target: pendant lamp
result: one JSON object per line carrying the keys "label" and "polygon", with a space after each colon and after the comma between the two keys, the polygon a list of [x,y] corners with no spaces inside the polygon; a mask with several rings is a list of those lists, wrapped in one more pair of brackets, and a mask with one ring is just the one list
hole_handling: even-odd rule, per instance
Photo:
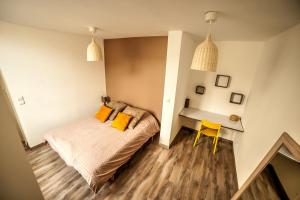
{"label": "pendant lamp", "polygon": [[212,25],[216,20],[217,19],[215,11],[210,11],[206,13],[205,14],[205,19],[206,23],[209,23],[210,28],[207,36],[205,40],[197,46],[196,50],[195,50],[192,62],[191,69],[196,70],[206,71],[215,72],[217,68],[218,53],[218,49],[216,45],[214,43],[212,39],[211,27]]}
{"label": "pendant lamp", "polygon": [[87,61],[98,61],[102,60],[102,54],[101,49],[97,43],[96,42],[94,38],[94,35],[97,29],[94,27],[89,27],[89,31],[91,32],[92,36],[92,40],[90,44],[88,45],[87,50]]}

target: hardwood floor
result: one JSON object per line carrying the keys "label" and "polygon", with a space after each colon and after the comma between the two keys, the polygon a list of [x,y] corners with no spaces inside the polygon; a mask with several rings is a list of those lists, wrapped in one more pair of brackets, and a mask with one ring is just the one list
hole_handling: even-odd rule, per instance
{"label": "hardwood floor", "polygon": [[273,182],[267,170],[263,170],[257,177],[242,194],[239,200],[254,200],[258,199],[273,200],[279,200],[281,199],[277,192]]}
{"label": "hardwood floor", "polygon": [[71,167],[66,166],[63,160],[47,145],[43,146],[28,153],[28,157],[31,163],[45,199],[135,199],[139,200],[144,199],[185,199],[228,200],[237,190],[237,182],[235,166],[232,143],[226,140],[220,139],[215,157],[212,153],[212,139],[204,136],[200,138],[198,145],[193,150],[192,146],[195,135],[182,128],[173,145],[169,150],[165,149],[158,145],[158,138],[153,142],[137,153],[134,157],[113,181],[109,181],[102,187],[98,193],[94,195],[85,181],[76,170]]}
{"label": "hardwood floor", "polygon": [[276,173],[273,166],[269,163],[265,168],[252,182],[244,192],[243,192],[238,200],[254,200],[258,199],[275,200],[288,200],[289,198]]}

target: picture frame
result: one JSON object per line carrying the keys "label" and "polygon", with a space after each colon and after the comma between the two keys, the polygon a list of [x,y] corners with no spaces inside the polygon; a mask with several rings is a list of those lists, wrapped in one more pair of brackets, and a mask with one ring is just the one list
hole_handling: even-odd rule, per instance
{"label": "picture frame", "polygon": [[230,103],[236,104],[240,104],[239,105],[243,103],[244,97],[244,95],[240,93],[238,93],[232,92],[230,98]]}
{"label": "picture frame", "polygon": [[196,95],[197,94],[203,95],[205,92],[206,88],[204,86],[198,85],[197,84],[195,91]]}
{"label": "picture frame", "polygon": [[216,87],[228,88],[230,84],[231,78],[230,76],[226,75],[217,74],[215,84]]}

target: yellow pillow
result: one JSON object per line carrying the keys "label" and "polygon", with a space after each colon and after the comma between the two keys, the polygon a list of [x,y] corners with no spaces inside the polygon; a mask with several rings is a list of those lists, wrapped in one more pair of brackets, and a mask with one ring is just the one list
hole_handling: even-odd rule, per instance
{"label": "yellow pillow", "polygon": [[108,118],[112,111],[112,109],[103,105],[98,112],[97,112],[95,117],[102,122],[105,122]]}
{"label": "yellow pillow", "polygon": [[125,114],[121,112],[119,112],[117,116],[113,122],[112,123],[112,127],[116,128],[122,131],[126,131],[125,130],[127,127],[129,123],[131,118],[132,118],[132,116]]}

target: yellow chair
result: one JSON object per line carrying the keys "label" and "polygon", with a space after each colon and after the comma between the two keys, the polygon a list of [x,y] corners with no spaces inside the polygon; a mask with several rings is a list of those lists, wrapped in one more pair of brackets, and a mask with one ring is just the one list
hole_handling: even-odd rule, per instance
{"label": "yellow chair", "polygon": [[220,132],[221,124],[218,124],[210,122],[207,120],[202,120],[201,123],[200,128],[197,135],[195,140],[194,143],[193,147],[195,147],[197,142],[202,134],[207,135],[205,136],[213,137],[214,139],[213,143],[214,145],[214,149],[213,154],[215,154],[216,149],[218,141],[219,134]]}

